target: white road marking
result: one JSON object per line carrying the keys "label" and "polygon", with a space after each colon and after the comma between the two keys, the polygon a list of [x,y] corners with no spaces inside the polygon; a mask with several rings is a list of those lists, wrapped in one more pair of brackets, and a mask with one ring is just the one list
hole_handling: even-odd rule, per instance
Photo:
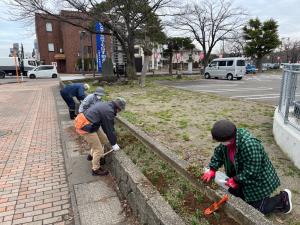
{"label": "white road marking", "polygon": [[229,89],[224,89],[208,90],[196,90],[194,91],[205,92],[215,93],[226,92],[234,92],[251,91],[264,91],[273,90],[273,88],[270,88],[263,87],[259,88],[245,88]]}
{"label": "white road marking", "polygon": [[197,87],[203,88],[207,88],[222,87],[234,87],[238,86],[238,84],[230,85],[223,85],[219,84],[221,85],[196,85],[180,86],[174,86],[172,87],[187,88],[191,88],[189,87],[194,88],[199,88]]}
{"label": "white road marking", "polygon": [[269,99],[278,98],[281,96],[277,95],[275,96],[265,96],[259,97],[247,98],[243,98],[247,100],[264,99]]}
{"label": "white road marking", "polygon": [[[260,97],[246,98],[244,99],[248,100],[263,99],[267,99],[278,98],[281,96],[279,95],[275,96],[264,96]],[[300,95],[295,95],[296,97],[300,96]]]}
{"label": "white road marking", "polygon": [[236,96],[229,97],[232,98],[243,98],[254,97],[269,96],[276,95],[280,95],[277,93],[273,93],[275,94],[264,94],[250,95]]}

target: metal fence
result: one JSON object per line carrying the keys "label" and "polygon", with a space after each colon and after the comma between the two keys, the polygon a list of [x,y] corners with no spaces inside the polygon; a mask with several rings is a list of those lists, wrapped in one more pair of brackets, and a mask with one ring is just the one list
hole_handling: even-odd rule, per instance
{"label": "metal fence", "polygon": [[300,64],[284,64],[283,69],[283,73],[281,87],[281,92],[279,102],[279,111],[282,116],[284,120],[284,123],[289,124],[294,127],[300,131]]}

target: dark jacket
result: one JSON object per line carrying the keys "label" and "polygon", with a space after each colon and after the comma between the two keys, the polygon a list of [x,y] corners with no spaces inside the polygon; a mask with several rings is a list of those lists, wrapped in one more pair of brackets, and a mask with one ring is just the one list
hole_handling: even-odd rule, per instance
{"label": "dark jacket", "polygon": [[[263,146],[259,140],[254,137],[245,129],[237,129],[236,142],[236,152],[234,158],[234,164],[235,176],[233,177],[238,184],[241,185],[245,200],[247,202],[259,201],[266,197],[270,196],[275,189],[280,185],[280,181],[274,168],[265,151]],[[224,164],[226,174],[231,177],[232,170],[229,159],[228,150],[225,145],[220,144],[220,145],[216,147],[210,163],[208,167],[218,170]]]}
{"label": "dark jacket", "polygon": [[64,87],[61,92],[64,94],[66,94],[71,97],[75,97],[79,100],[83,100],[85,97],[85,93],[84,84],[80,83],[73,83],[75,84],[71,84]]}
{"label": "dark jacket", "polygon": [[91,124],[87,125],[81,129],[90,133],[96,132],[100,127],[100,125],[107,136],[107,137],[110,142],[111,146],[116,144],[116,136],[114,126],[114,120],[116,116],[117,108],[114,102],[97,102],[97,103],[93,105],[84,112],[84,114],[87,119]]}

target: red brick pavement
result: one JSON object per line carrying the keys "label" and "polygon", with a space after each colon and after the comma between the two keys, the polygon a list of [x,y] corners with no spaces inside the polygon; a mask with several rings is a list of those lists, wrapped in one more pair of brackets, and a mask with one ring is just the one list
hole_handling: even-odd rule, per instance
{"label": "red brick pavement", "polygon": [[70,199],[64,164],[55,103],[52,88],[54,85],[58,85],[57,81],[44,80],[42,81],[31,81],[21,84],[8,84],[0,86],[0,131],[9,131],[7,135],[0,137],[0,225],[21,224],[69,224],[73,223],[70,203]]}

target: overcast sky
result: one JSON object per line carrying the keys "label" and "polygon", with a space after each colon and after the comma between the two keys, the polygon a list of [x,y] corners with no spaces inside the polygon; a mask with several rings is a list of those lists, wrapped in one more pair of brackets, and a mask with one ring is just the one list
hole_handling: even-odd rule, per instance
{"label": "overcast sky", "polygon": [[[274,1],[266,0],[236,0],[234,5],[241,7],[247,10],[251,17],[257,17],[263,20],[267,19],[272,18],[278,21],[279,27],[279,33],[280,37],[289,37],[293,39],[300,39],[300,21],[299,4],[299,0],[272,0]],[[7,15],[7,6],[4,5],[2,1],[0,3],[0,49],[0,57],[4,57],[8,56],[9,50],[14,42],[23,43],[25,52],[32,52],[34,39],[35,39],[34,30],[34,26],[30,27],[24,25],[24,23],[12,21],[9,21],[9,15]]]}

